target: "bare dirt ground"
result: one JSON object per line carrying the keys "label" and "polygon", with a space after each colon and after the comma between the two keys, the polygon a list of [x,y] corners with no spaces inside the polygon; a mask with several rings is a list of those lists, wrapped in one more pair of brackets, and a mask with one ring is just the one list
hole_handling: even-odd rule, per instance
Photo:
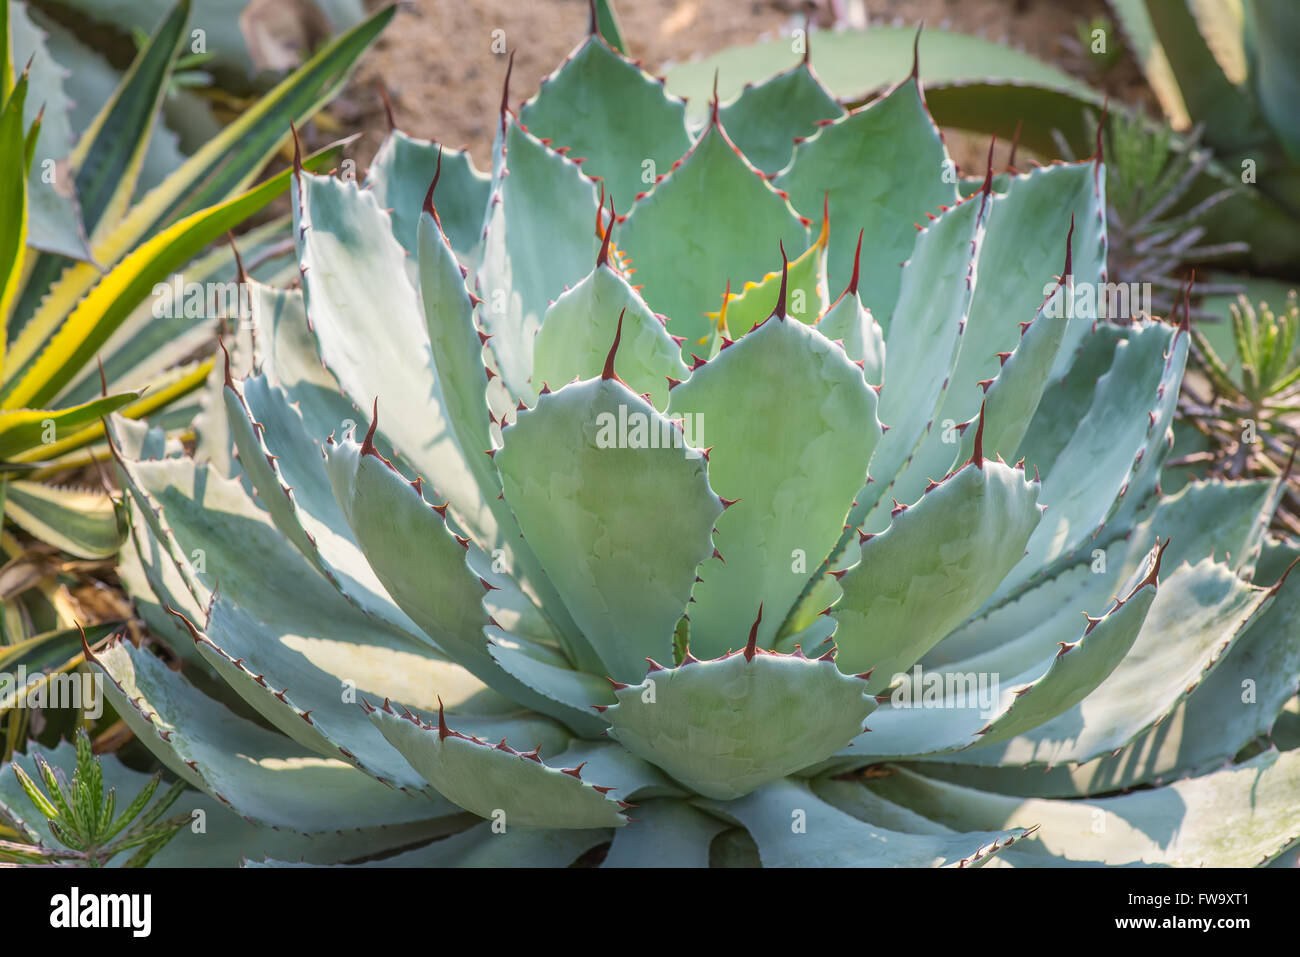
{"label": "bare dirt ground", "polygon": [[[481,168],[489,165],[493,131],[506,67],[506,55],[493,52],[494,31],[504,31],[504,44],[516,52],[510,95],[513,107],[534,93],[540,82],[586,36],[588,0],[405,0],[395,20],[362,63],[351,88],[335,110],[343,122],[367,132],[356,152],[363,168],[388,127],[376,85],[382,83],[392,99],[397,125],[408,133],[468,148]],[[1128,103],[1150,99],[1136,65],[1126,53],[1111,70],[1098,75],[1077,40],[1077,25],[1105,12],[1104,0],[866,0],[865,11],[872,22],[919,23],[982,35],[1023,49],[1076,75]],[[708,55],[722,48],[776,36],[811,14],[815,27],[832,25],[831,0],[625,0],[615,4],[631,54],[656,74],[669,64]],[[961,166],[983,167],[984,147],[949,136],[949,144]],[[835,0],[837,7],[852,7],[846,0]]]}

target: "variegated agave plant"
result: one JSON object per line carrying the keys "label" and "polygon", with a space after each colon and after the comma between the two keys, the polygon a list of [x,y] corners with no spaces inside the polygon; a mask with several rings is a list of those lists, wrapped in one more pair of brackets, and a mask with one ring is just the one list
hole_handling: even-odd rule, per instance
{"label": "variegated agave plant", "polygon": [[[253,288],[252,343],[238,351],[224,397],[241,473],[230,478],[120,421],[115,428],[134,537],[123,573],[144,616],[184,661],[174,672],[151,649],[120,642],[97,653],[115,707],[168,768],[255,824],[309,835],[272,856],[318,862],[384,857],[392,864],[628,865],[1257,864],[1280,858],[1300,837],[1300,753],[1269,749],[1266,738],[1300,674],[1297,587],[1281,585],[1294,546],[1264,540],[1276,483],[1199,483],[1162,498],[1158,479],[1190,338],[1176,324],[1097,325],[1083,291],[1106,280],[1102,158],[1035,169],[962,200],[916,73],[868,106],[845,114],[804,64],[714,109],[703,130],[688,130],[680,102],[594,33],[516,114],[503,106],[491,176],[476,173],[467,156],[393,132],[363,185],[297,171],[294,219],[302,289]],[[779,245],[799,255],[775,272]],[[263,857],[247,840],[228,853]]]}

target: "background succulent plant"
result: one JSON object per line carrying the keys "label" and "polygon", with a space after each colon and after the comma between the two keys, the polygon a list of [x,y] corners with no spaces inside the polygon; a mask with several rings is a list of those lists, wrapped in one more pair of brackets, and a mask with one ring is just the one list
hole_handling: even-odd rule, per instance
{"label": "background succulent plant", "polygon": [[[1158,481],[1188,347],[1186,324],[1098,325],[1078,290],[1106,279],[1102,160],[1040,168],[962,199],[915,71],[872,105],[844,113],[805,64],[771,80],[832,112],[815,120],[766,108],[763,85],[713,109],[692,138],[682,103],[593,34],[516,115],[503,108],[491,176],[478,173],[465,155],[393,132],[362,186],[297,170],[293,206],[301,290],[252,285],[252,344],[236,351],[223,394],[241,477],[186,457],[159,432],[118,418],[113,424],[132,539],[123,571],[141,614],[184,665],[174,672],[150,648],[119,641],[94,653],[114,707],[171,771],[280,843],[260,849],[249,834],[211,853],[321,862],[365,860],[424,842],[385,863],[566,865],[600,847],[611,865],[1266,864],[1300,839],[1295,752],[1261,747],[1300,674],[1297,590],[1283,574],[1296,549],[1265,537],[1279,482],[1199,482],[1163,497]],[[775,159],[760,173],[738,143]],[[774,271],[779,244],[794,258]]]}
{"label": "background succulent plant", "polygon": [[31,804],[43,817],[49,837],[64,847],[45,846],[41,833],[25,828],[25,841],[0,840],[0,860],[20,863],[101,867],[124,853],[131,852],[124,867],[144,867],[192,818],[184,813],[165,820],[162,816],[186,788],[178,781],[150,807],[162,777],[158,774],[118,812],[116,787],[109,786],[107,793],[100,761],[94,757],[89,736],[83,728],[76,734],[76,768],[71,780],[38,756],[37,762],[43,787],[17,765],[12,769]]}
{"label": "background succulent plant", "polygon": [[[266,209],[288,186],[289,170],[254,187],[254,180],[288,138],[287,123],[309,119],[341,86],[351,67],[392,15],[387,9],[335,41],[187,159],[171,147],[161,119],[182,52],[209,19],[192,17],[190,0],[156,6],[154,29],[125,73],[97,89],[94,56],[26,3],[0,1],[0,88],[4,202],[0,206],[0,322],[0,499],[6,527],[0,531],[0,659],[10,674],[21,665],[35,678],[82,664],[75,620],[84,619],[69,591],[84,586],[107,600],[109,621],[119,624],[129,609],[89,583],[91,572],[103,573],[125,538],[124,518],[108,496],[84,483],[98,483],[88,464],[108,457],[101,417],[110,411],[155,422],[173,436],[195,438],[192,424],[212,379],[215,332],[239,321],[237,268],[223,235]],[[289,221],[287,215],[249,230],[243,242],[249,269],[265,279],[286,278]],[[35,726],[8,695],[0,704],[0,756],[7,757]],[[69,732],[79,716],[72,712],[45,726],[47,742]],[[340,152],[337,144],[306,160],[311,167],[333,165]],[[215,438],[199,422],[199,454],[214,454]],[[182,290],[164,312],[157,287]]]}

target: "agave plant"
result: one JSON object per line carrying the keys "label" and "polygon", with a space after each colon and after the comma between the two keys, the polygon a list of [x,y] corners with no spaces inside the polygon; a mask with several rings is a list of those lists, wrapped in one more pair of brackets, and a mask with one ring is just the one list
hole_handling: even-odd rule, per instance
{"label": "agave plant", "polygon": [[[107,457],[100,417],[109,412],[161,422],[175,432],[188,427],[199,406],[192,399],[210,378],[216,318],[239,319],[228,303],[237,278],[230,251],[210,251],[211,243],[260,212],[288,187],[288,170],[253,187],[259,172],[287,139],[286,123],[308,119],[340,88],[354,61],[393,15],[389,8],[341,38],[268,93],[256,106],[148,190],[143,189],[147,153],[159,133],[159,110],[192,21],[190,0],[171,5],[121,81],[75,145],[71,143],[73,116],[64,83],[81,64],[55,61],[51,36],[39,29],[25,4],[5,1],[0,6],[0,87],[6,108],[0,130],[4,155],[0,267],[0,493],[6,522],[77,559],[96,560],[115,555],[122,540],[120,517],[107,497],[81,488],[53,487],[40,481]],[[52,576],[7,576],[29,586],[21,602],[8,586],[0,591],[6,603],[0,622],[0,644],[10,644],[48,629],[68,630],[69,619],[41,623],[35,604],[49,604]],[[276,275],[272,248],[278,232],[287,237],[288,218],[251,231],[245,249],[257,257],[265,276]],[[164,312],[158,291],[173,288],[225,290],[225,297],[176,298]],[[7,559],[31,565],[27,547],[6,531],[1,543]],[[310,166],[333,164],[337,146],[307,160]],[[28,64],[16,78],[12,64]]]}
{"label": "agave plant", "polygon": [[[286,123],[310,118],[342,84],[356,59],[393,14],[387,9],[332,44],[189,158],[156,169],[155,148],[167,137],[159,117],[191,28],[207,25],[212,12],[192,14],[189,0],[156,9],[156,28],[122,78],[107,85],[100,106],[85,113],[93,56],[23,3],[0,0],[0,148],[7,159],[0,173],[0,420],[0,644],[0,679],[24,676],[0,695],[0,758],[7,759],[33,735],[49,742],[70,731],[85,713],[79,708],[27,708],[57,676],[85,666],[77,625],[90,616],[108,626],[120,625],[130,608],[91,576],[108,574],[127,531],[119,508],[97,488],[98,473],[85,467],[108,456],[100,417],[111,411],[156,422],[174,436],[197,434],[200,455],[220,455],[221,435],[195,416],[220,383],[211,355],[218,326],[238,322],[238,269],[224,239],[214,252],[210,244],[261,211],[288,188],[289,171],[253,186],[261,170],[288,138]],[[288,216],[248,230],[241,240],[251,270],[269,279],[283,274]],[[337,145],[306,160],[312,166],[334,163]],[[74,146],[71,130],[85,128]]]}
{"label": "agave plant", "polygon": [[[1214,329],[1217,347],[1203,328],[1192,328],[1193,355],[1205,373],[1210,390],[1207,394],[1186,386],[1181,404],[1183,445],[1189,446],[1169,464],[1211,471],[1231,477],[1254,475],[1269,477],[1291,474],[1297,404],[1300,393],[1300,352],[1295,344],[1300,322],[1295,290],[1288,290],[1282,309],[1274,310],[1266,300],[1255,304],[1244,293],[1229,301],[1229,335]],[[1300,506],[1293,475],[1274,520],[1276,526],[1294,536],[1300,529],[1295,510]]]}
{"label": "agave plant", "polygon": [[[1293,4],[1280,0],[1257,0],[1161,3],[1148,0],[1111,0],[1112,8],[1166,116],[1177,129],[1188,129],[1194,124],[1204,127],[1204,140],[1226,166],[1295,216],[1297,207],[1297,164],[1300,160],[1300,132],[1291,103],[1298,75],[1290,50],[1300,30],[1300,19]],[[1258,258],[1277,267],[1283,263],[1274,250],[1258,250]]]}
{"label": "agave plant", "polygon": [[[71,781],[41,758],[36,759],[45,790],[17,765],[13,770],[29,802],[44,818],[46,829],[25,834],[26,842],[0,840],[0,861],[49,865],[101,867],[126,851],[133,851],[124,866],[144,867],[192,820],[186,813],[163,820],[162,815],[183,794],[184,786],[178,781],[150,807],[162,777],[158,774],[116,816],[117,788],[110,786],[105,795],[103,771],[84,728],[76,733],[76,767]],[[47,846],[42,835],[47,828],[50,841],[65,847]]]}
{"label": "agave plant", "polygon": [[[242,473],[235,480],[120,417],[112,425],[132,539],[121,571],[143,618],[183,664],[173,671],[150,646],[120,640],[94,652],[111,704],[169,770],[281,842],[271,859],[429,865],[1061,865],[1081,862],[1246,865],[1271,862],[1300,839],[1296,753],[1268,747],[1267,734],[1295,691],[1300,665],[1297,590],[1282,574],[1295,549],[1264,537],[1278,482],[1198,482],[1167,498],[1157,483],[1190,339],[1183,323],[1095,324],[1085,289],[1105,280],[1104,160],[1042,167],[961,200],[940,133],[926,111],[918,69],[869,106],[843,113],[804,63],[713,108],[694,140],[677,99],[593,32],[516,115],[505,96],[490,177],[461,154],[393,132],[362,185],[296,169],[292,196],[301,288],[253,287],[253,365],[230,361],[223,398]],[[777,163],[762,175],[738,143]],[[810,122],[807,103],[834,113]]]}

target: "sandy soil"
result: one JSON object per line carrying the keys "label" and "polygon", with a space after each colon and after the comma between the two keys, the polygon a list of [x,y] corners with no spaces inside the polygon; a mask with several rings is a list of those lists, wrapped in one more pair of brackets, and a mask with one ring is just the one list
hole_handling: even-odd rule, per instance
{"label": "sandy soil", "polygon": [[[507,57],[493,52],[494,31],[504,31],[504,43],[516,52],[510,99],[515,106],[536,91],[539,83],[586,36],[587,0],[405,0],[392,25],[363,62],[350,89],[335,109],[343,123],[367,131],[356,156],[364,167],[387,127],[376,84],[381,83],[390,93],[398,126],[409,133],[469,148],[481,167],[489,165],[492,134]],[[872,21],[920,22],[983,35],[1022,48],[1129,102],[1148,98],[1136,66],[1127,55],[1105,75],[1090,73],[1089,57],[1077,47],[1076,24],[1106,11],[1102,0],[869,0],[864,7]],[[723,46],[754,42],[794,25],[809,11],[818,25],[831,25],[830,0],[814,4],[788,0],[624,0],[615,6],[632,53],[652,72],[661,72],[665,65],[712,53]],[[949,145],[961,166],[983,167],[984,146],[949,137]]]}

